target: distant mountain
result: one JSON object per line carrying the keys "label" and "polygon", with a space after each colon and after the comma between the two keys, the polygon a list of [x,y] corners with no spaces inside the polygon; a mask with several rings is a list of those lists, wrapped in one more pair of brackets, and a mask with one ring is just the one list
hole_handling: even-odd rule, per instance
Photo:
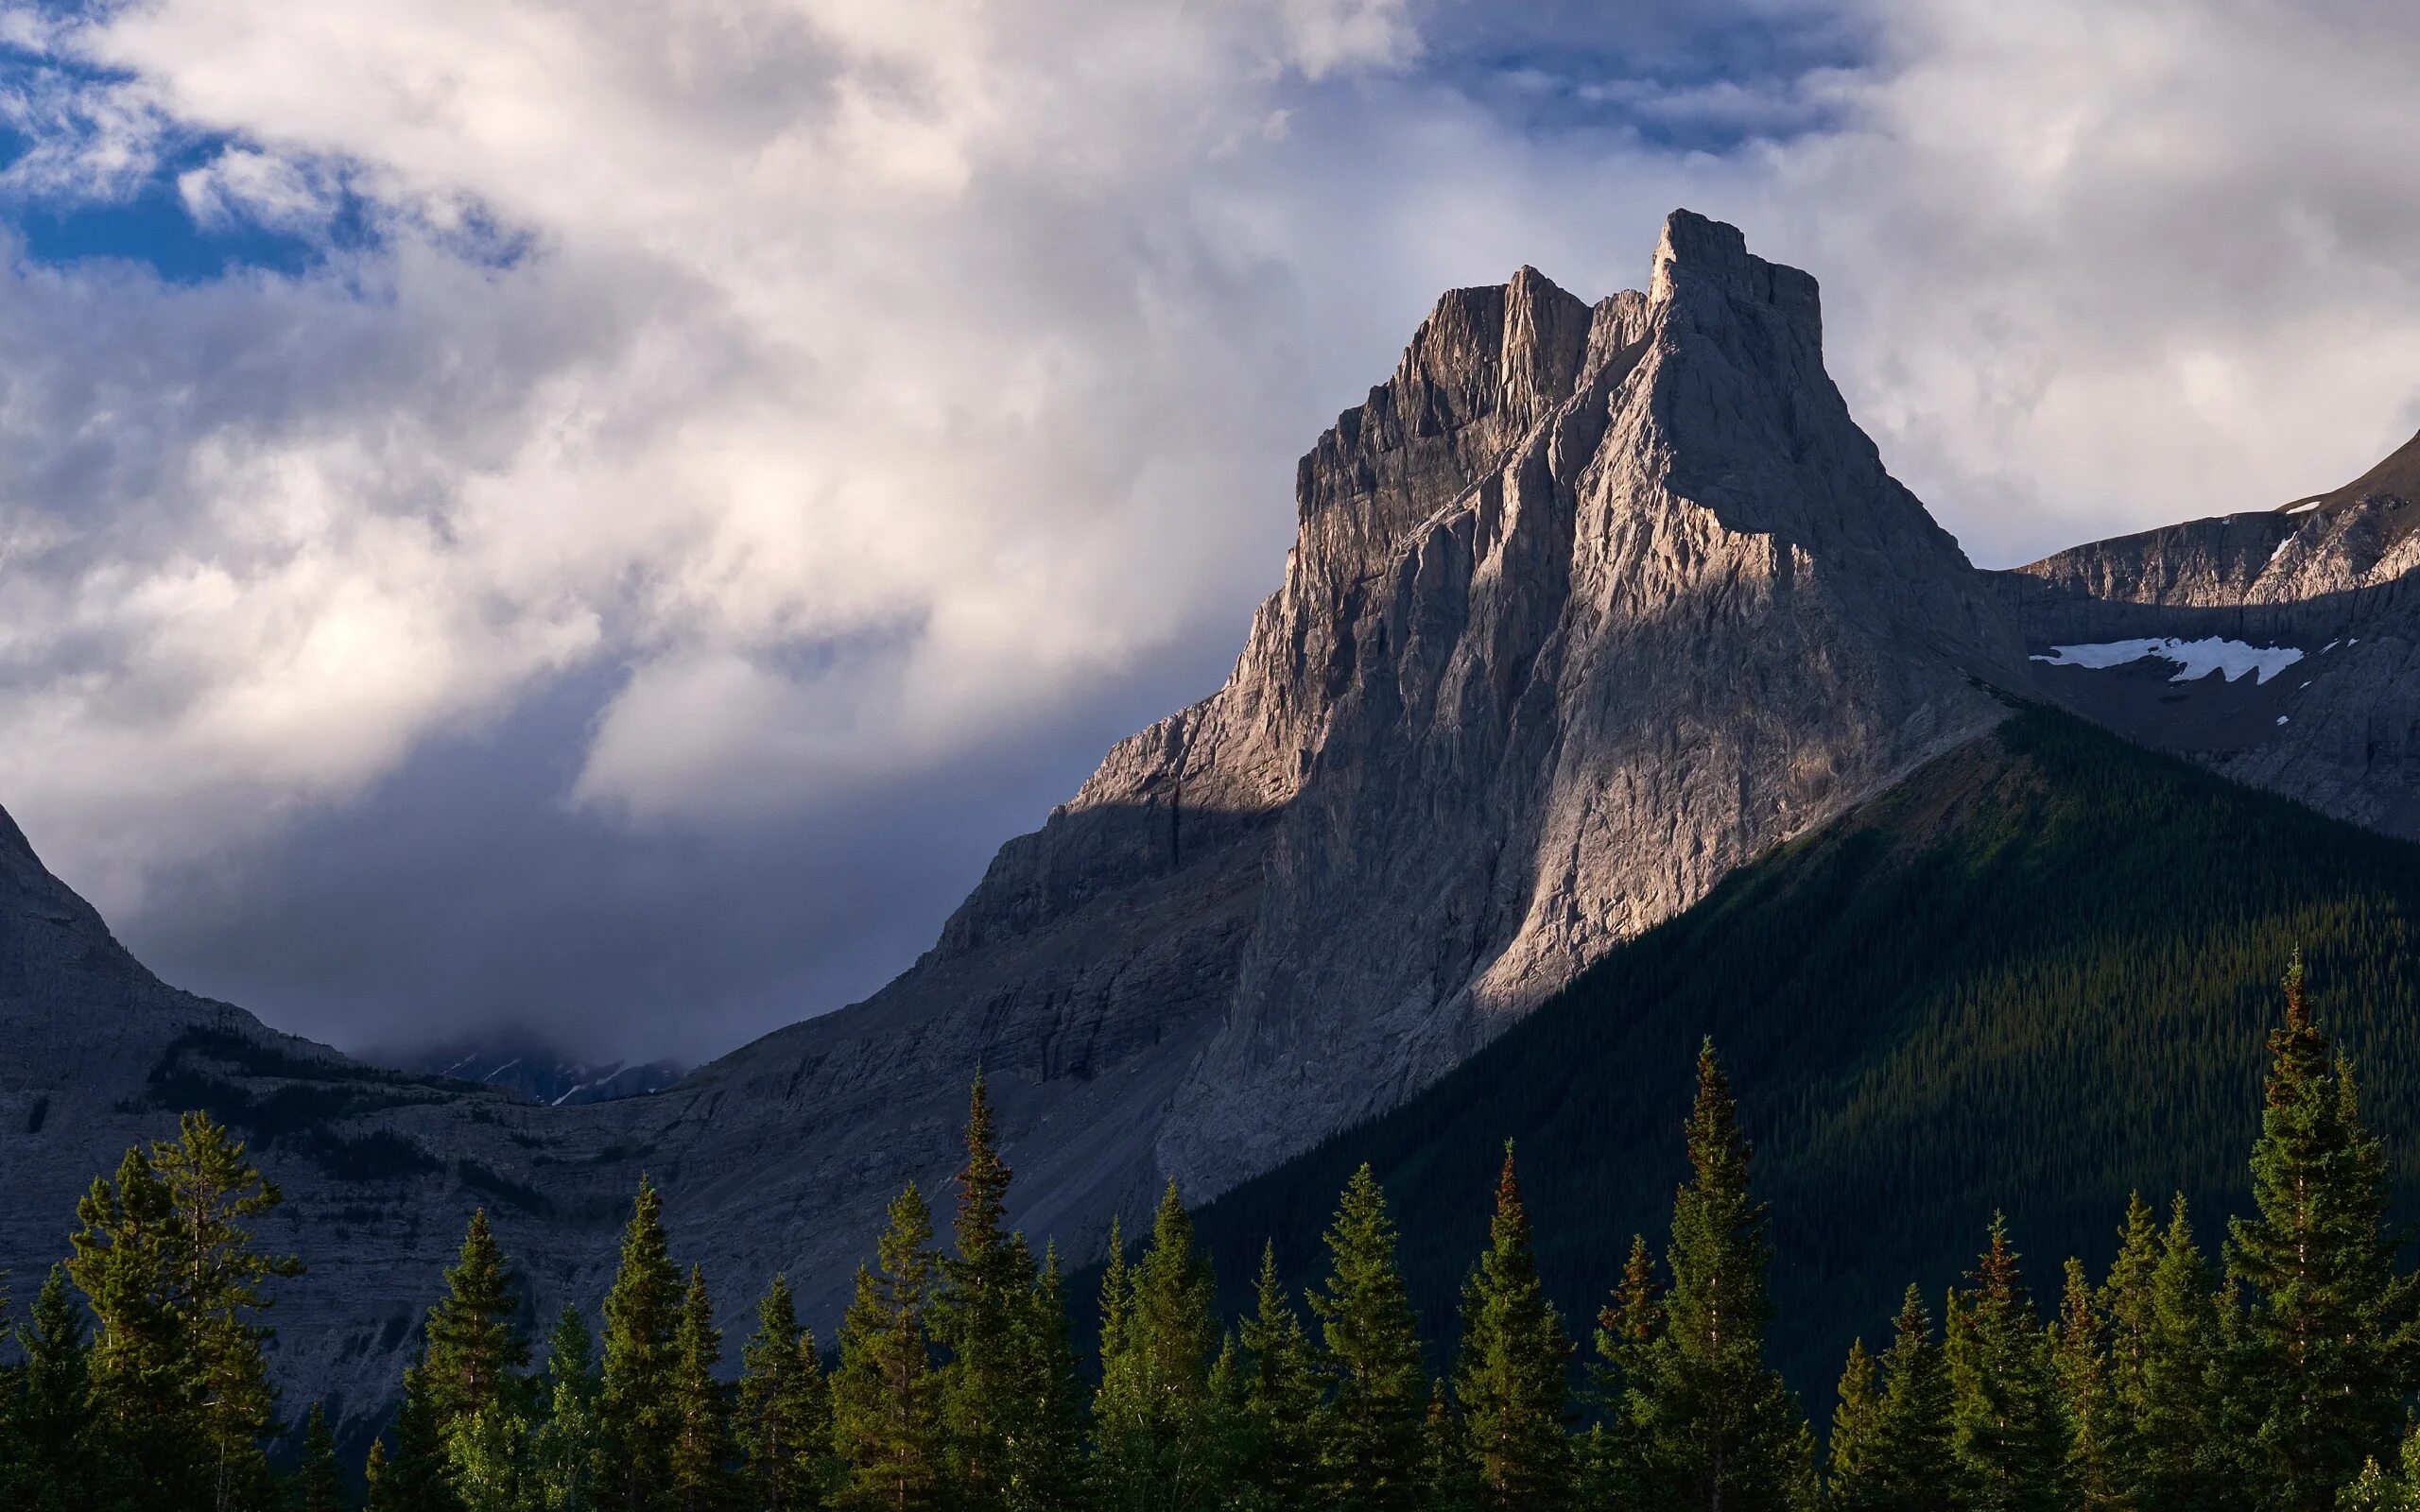
{"label": "distant mountain", "polygon": [[408,1073],[449,1078],[515,1091],[547,1106],[568,1106],[655,1093],[678,1081],[686,1069],[674,1061],[590,1063],[569,1059],[543,1041],[524,1037],[491,1040],[455,1040],[431,1049],[404,1053],[365,1052],[360,1058]]}
{"label": "distant mountain", "polygon": [[[59,1254],[78,1193],[182,1108],[205,1107],[249,1137],[290,1198],[285,1224],[314,1267],[278,1307],[290,1400],[325,1396],[354,1433],[385,1408],[429,1292],[473,1206],[489,1207],[541,1313],[603,1293],[620,1220],[642,1171],[661,1186],[677,1254],[707,1263],[722,1314],[741,1317],[771,1273],[787,1272],[814,1323],[827,1328],[890,1198],[908,1181],[946,1189],[969,1078],[988,1072],[1022,1228],[1081,1260],[1171,1178],[1208,1199],[1417,1096],[1622,947],[1697,907],[1735,874],[1949,762],[1996,760],[2012,710],[2039,698],[2384,833],[2420,833],[2420,692],[2408,470],[2390,465],[2299,511],[2245,513],[2079,549],[2012,573],[1979,573],[1889,472],[1824,372],[1816,281],[1749,254],[1737,230],[1680,211],[1668,221],[1645,288],[1585,303],[1533,271],[1442,297],[1390,377],[1326,431],[1296,470],[1297,542],[1222,688],[1122,742],[1038,831],[1008,841],[927,953],[870,1000],[777,1031],[648,1095],[548,1106],[496,1062],[375,1069],[157,982],[9,828],[0,860],[0,1268],[34,1277]],[[1873,1030],[1849,977],[1807,977],[1732,1024],[1753,1098],[1757,1036],[1834,1020]],[[1888,913],[1837,909],[1810,891],[1798,948],[1904,957]],[[1646,1110],[1681,1078],[1654,1039],[1570,1095]],[[2061,855],[2081,897],[2161,810],[2114,806]],[[2275,963],[2249,946],[2216,955],[2205,1027],[2261,990]],[[1670,977],[1626,986],[1590,1032],[1675,1022]],[[1998,1108],[2003,1137],[2056,1145],[2055,1102],[2017,1096]],[[2065,1040],[2012,1043],[2003,1071],[2020,1090],[2064,1064]],[[2113,1135],[2108,1160],[2157,1174],[2164,1128]],[[2266,843],[2249,830],[2238,851],[2205,847],[2179,864],[2256,868]],[[1842,1183],[1873,1179],[1822,1143],[1800,1156]],[[1812,1119],[1855,1082],[1790,1082]],[[1719,936],[1716,964],[1763,949],[1754,934]],[[1969,1014],[1968,1000],[1918,998],[1908,1013]],[[1876,887],[1918,850],[1876,849]],[[2089,941],[2098,917],[2035,912]]]}

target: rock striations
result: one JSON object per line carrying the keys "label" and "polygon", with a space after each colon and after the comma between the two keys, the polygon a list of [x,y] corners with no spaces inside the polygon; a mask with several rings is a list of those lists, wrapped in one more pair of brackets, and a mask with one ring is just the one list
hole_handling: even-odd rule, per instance
{"label": "rock striations", "polygon": [[1087,1256],[1115,1211],[1137,1212],[1167,1178],[1205,1198],[1427,1084],[1618,940],[1690,906],[1733,868],[1822,822],[2003,717],[2010,697],[2042,691],[2085,704],[2130,677],[2027,660],[2065,637],[2342,633],[2345,681],[2228,767],[2357,817],[2409,827],[2411,641],[2362,627],[2410,619],[2411,540],[2382,490],[2084,548],[2014,574],[1980,574],[1886,470],[1824,370],[1816,282],[1750,255],[1735,229],[1679,212],[1668,223],[1647,289],[1585,304],[1533,271],[1443,298],[1390,378],[1323,435],[1297,471],[1298,540],[1230,679],[1215,695],[1124,741],[1041,830],[1009,842],[925,956],[871,1000],[769,1035],[654,1095],[557,1108],[496,1089],[373,1072],[153,981],[13,835],[0,835],[0,1025],[20,1052],[0,1066],[0,1264],[28,1277],[59,1254],[76,1190],[184,1106],[207,1105],[251,1133],[308,1228],[313,1271],[280,1309],[290,1389],[332,1397],[357,1431],[382,1409],[436,1272],[474,1203],[491,1206],[543,1309],[601,1294],[627,1197],[643,1170],[664,1188],[679,1250],[712,1262],[727,1311],[786,1269],[824,1323],[901,1183],[946,1184],[968,1078],[990,1073],[1027,1230]]}

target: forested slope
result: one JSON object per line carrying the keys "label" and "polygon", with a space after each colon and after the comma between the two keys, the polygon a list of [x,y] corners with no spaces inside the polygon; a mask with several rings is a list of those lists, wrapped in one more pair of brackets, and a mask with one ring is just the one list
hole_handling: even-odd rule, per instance
{"label": "forested slope", "polygon": [[1879,1340],[1909,1280],[1936,1296],[1969,1269],[1995,1209],[2005,1209],[2038,1293],[2055,1295],[2059,1262],[2072,1252],[2105,1267],[2129,1189],[2190,1195],[2207,1236],[2246,1201],[2245,1156],[2257,1130],[2263,1034],[2275,1015],[2276,982],[2296,947],[2305,954],[2320,1017],[2359,1058],[2367,1110],[2405,1174],[2420,1169],[2420,993],[2409,970],[2420,901],[2420,850],[2136,748],[2066,716],[2034,708],[1836,823],[1736,874],[1698,907],[1627,944],[1423,1096],[1226,1194],[1201,1217],[1231,1309],[1270,1234],[1288,1271],[1307,1280],[1318,1258],[1310,1246],[1357,1164],[1374,1161],[1403,1223],[1406,1271],[1431,1339],[1444,1338],[1465,1269],[1486,1243],[1488,1200],[1506,1137],[1518,1141],[1548,1286],[1569,1314],[1591,1317],[1614,1283],[1634,1230],[1660,1245],[1676,1181],[1696,1048],[1710,1034],[1732,1069],[1777,1246],[1775,1352],[1819,1415],[1851,1333]]}

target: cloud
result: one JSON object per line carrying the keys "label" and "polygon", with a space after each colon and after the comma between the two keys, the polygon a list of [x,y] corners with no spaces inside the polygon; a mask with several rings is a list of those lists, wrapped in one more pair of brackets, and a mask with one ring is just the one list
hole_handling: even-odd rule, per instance
{"label": "cloud", "polygon": [[297,238],[302,263],[170,284],[126,261],[45,262],[17,244],[0,278],[0,794],[56,864],[170,971],[354,1043],[404,1014],[438,1034],[510,1013],[614,1047],[701,1051],[862,990],[905,961],[1000,836],[1029,825],[1131,724],[1208,691],[1289,539],[1291,457],[1379,375],[1438,291],[1533,263],[1587,296],[1638,283],[1662,213],[1685,202],[1823,277],[1834,370],[1893,464],[1985,560],[2341,483],[2420,421],[2411,73],[2420,24],[2365,7],[1762,0],[1619,7],[1264,0],[1204,7],[1116,0],[751,0],[580,8],[464,1],[159,0],[77,15],[0,11],[0,116],[28,146],[0,176],[0,198],[30,216],[168,189],[201,234]]}

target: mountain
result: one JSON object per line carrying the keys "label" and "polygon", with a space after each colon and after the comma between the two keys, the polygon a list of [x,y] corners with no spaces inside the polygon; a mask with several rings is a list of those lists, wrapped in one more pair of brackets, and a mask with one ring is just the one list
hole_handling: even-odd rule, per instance
{"label": "mountain", "polygon": [[[2415,781],[2390,730],[2357,762],[2345,722],[2402,709],[2410,538],[2384,539],[2396,507],[2360,492],[2250,527],[2238,517],[2091,548],[2010,574],[1979,573],[1888,472],[1824,371],[1815,280],[1750,255],[1737,231],[1682,211],[1668,220],[1645,290],[1584,303],[1533,271],[1441,299],[1389,379],[1336,421],[1296,472],[1297,543],[1222,688],[1121,743],[1039,831],[1009,841],[925,955],[868,1001],[784,1028],[648,1096],[553,1108],[504,1088],[370,1068],[156,982],[9,832],[0,849],[0,1023],[32,1050],[0,1069],[0,1265],[32,1276],[60,1253],[77,1193],[184,1107],[205,1107],[251,1138],[290,1199],[282,1227],[315,1267],[280,1303],[284,1374],[360,1431],[393,1392],[401,1351],[473,1205],[488,1205],[542,1312],[603,1293],[619,1222],[642,1171],[663,1186],[677,1257],[711,1260],[718,1308],[735,1317],[777,1269],[826,1327],[890,1196],[908,1180],[946,1188],[970,1077],[986,1069],[1017,1181],[1014,1221],[1081,1258],[1171,1178],[1207,1198],[1421,1092],[1623,944],[1692,909],[1736,871],[1989,739],[2025,698],[2048,698],[2354,819],[2403,833]],[[2195,741],[2169,696],[2285,696],[2277,679],[2169,685],[2169,661],[2058,650],[2106,640],[2284,636],[2293,646],[2232,642],[2210,654],[2236,662],[2300,651],[2302,711],[2238,748]],[[2309,542],[2308,568],[2250,570],[2254,528]],[[1608,1096],[1629,1097],[1668,1070],[1641,1058]]]}
{"label": "mountain", "polygon": [[[2155,1204],[2183,1189],[2212,1252],[2228,1212],[2248,1211],[2247,1154],[2258,1130],[2263,1039],[2281,1009],[2276,978],[2301,949],[2323,1022],[2360,1060],[2364,1116],[2388,1138],[2397,1170],[2420,1172],[2420,983],[2408,969],[2420,930],[2420,844],[2369,833],[2034,706],[1831,824],[1733,873],[1699,906],[1617,947],[1499,1040],[1405,1105],[1235,1189],[1196,1216],[1233,1307],[1246,1310],[1264,1239],[1319,1235],[1356,1166],[1374,1163],[1404,1235],[1406,1271],[1430,1340],[1454,1339],[1462,1278],[1483,1246],[1503,1141],[1515,1140],[1545,1280],[1570,1319],[1592,1319],[1617,1277],[1634,1232],[1665,1242],[1700,1040],[1713,1036],[1734,1078],[1777,1250],[1775,1352],[1819,1419],[1853,1334],[1883,1338],[1909,1281],[1937,1297],[1969,1269],[1994,1211],[2005,1209],[2037,1296],[2055,1301],[2060,1263],[2073,1253],[2102,1274],[2131,1190]],[[1280,1255],[1297,1283],[1312,1282],[1322,1257]]]}
{"label": "mountain", "polygon": [[685,1072],[680,1064],[667,1060],[641,1063],[615,1061],[595,1063],[572,1059],[547,1042],[526,1036],[449,1041],[432,1048],[407,1052],[365,1052],[361,1058],[414,1074],[438,1076],[507,1089],[550,1106],[576,1105],[653,1093],[677,1082]]}

